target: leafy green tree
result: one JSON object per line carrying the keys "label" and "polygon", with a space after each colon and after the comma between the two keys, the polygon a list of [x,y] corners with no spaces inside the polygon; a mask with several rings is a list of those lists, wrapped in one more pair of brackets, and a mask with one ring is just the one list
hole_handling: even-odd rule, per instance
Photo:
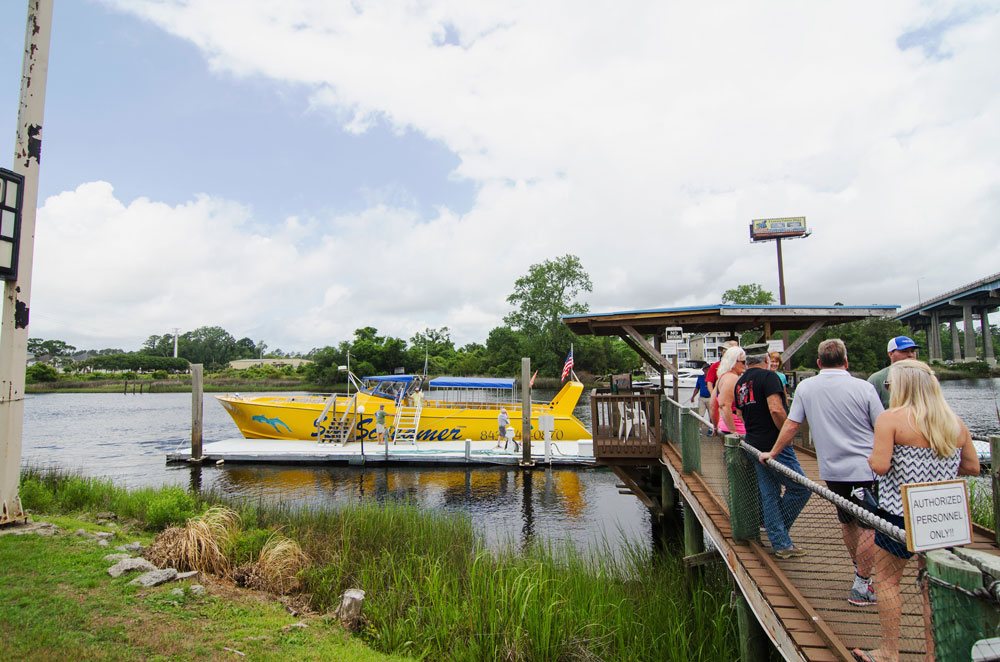
{"label": "leafy green tree", "polygon": [[261,357],[266,346],[262,341],[259,346],[253,340],[248,337],[244,337],[236,341],[234,351],[233,359],[249,359]]}
{"label": "leafy green tree", "polygon": [[26,383],[32,383],[53,382],[58,380],[58,373],[55,367],[44,363],[36,363],[26,368]]}
{"label": "leafy green tree", "polygon": [[742,284],[732,289],[725,291],[722,296],[722,304],[763,305],[773,304],[775,300],[773,293],[764,289],[762,285],[755,283],[749,284]]}
{"label": "leafy green tree", "polygon": [[491,330],[488,336],[482,362],[492,376],[513,376],[520,374],[520,365],[521,359],[525,354],[526,345],[524,336],[505,326],[500,326]]}
{"label": "leafy green tree", "polygon": [[[448,327],[437,329],[426,328],[423,332],[418,332],[411,337],[407,351],[407,359],[406,366],[409,371],[422,374],[425,356],[429,359],[428,374],[439,374],[457,372],[452,370],[450,366],[454,363],[456,352]],[[430,366],[431,362],[437,367],[434,371]]]}
{"label": "leafy green tree", "polygon": [[[560,316],[587,312],[586,304],[576,300],[584,292],[591,292],[593,288],[590,278],[584,269],[578,257],[568,254],[553,260],[549,260],[530,266],[528,274],[516,279],[514,291],[506,300],[516,308],[504,318],[506,324],[521,335],[520,347],[542,374],[552,375],[560,371],[567,352],[574,341],[572,333],[560,320]],[[488,339],[487,350],[491,346]]]}
{"label": "leafy green tree", "polygon": [[61,340],[43,340],[39,338],[29,338],[27,345],[27,351],[38,357],[44,356],[59,357],[63,357],[68,355],[75,351],[76,347],[72,346]]}
{"label": "leafy green tree", "polygon": [[549,260],[530,266],[528,274],[516,279],[514,291],[506,300],[516,308],[504,318],[504,322],[511,327],[529,334],[540,333],[559,323],[560,316],[587,312],[586,304],[575,301],[582,292],[592,292],[593,286],[589,276],[576,256],[568,254],[553,260]]}
{"label": "leafy green tree", "polygon": [[[816,369],[816,360],[819,342],[831,338],[841,338],[847,347],[850,368],[851,372],[870,374],[889,364],[886,348],[888,339],[900,335],[912,335],[905,325],[890,318],[870,318],[820,329],[796,354],[792,361],[797,369]],[[789,334],[792,341],[801,335],[801,330]],[[913,338],[925,347],[924,340]]]}
{"label": "leafy green tree", "polygon": [[159,356],[173,356],[173,352],[174,338],[173,334],[166,334],[162,335],[150,335],[143,344],[141,351],[144,353]]}

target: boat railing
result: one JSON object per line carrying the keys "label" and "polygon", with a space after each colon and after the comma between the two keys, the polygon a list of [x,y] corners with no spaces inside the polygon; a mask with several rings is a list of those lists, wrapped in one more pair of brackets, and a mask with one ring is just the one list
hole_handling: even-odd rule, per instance
{"label": "boat railing", "polygon": [[[490,410],[498,411],[501,407],[505,408],[509,411],[522,411],[522,403],[518,402],[473,402],[438,400],[424,399],[422,403],[423,408],[473,409]],[[532,409],[548,405],[548,402],[531,402]]]}

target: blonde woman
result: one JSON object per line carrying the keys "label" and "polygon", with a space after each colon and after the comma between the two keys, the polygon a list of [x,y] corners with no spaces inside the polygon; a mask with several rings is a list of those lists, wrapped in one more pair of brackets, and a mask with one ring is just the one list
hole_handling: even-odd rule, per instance
{"label": "blonde woman", "polygon": [[[885,386],[890,392],[890,408],[880,415],[876,421],[874,447],[868,464],[879,477],[879,505],[882,516],[900,528],[904,526],[901,491],[901,484],[953,479],[958,475],[979,475],[979,461],[967,427],[954,413],[944,399],[937,379],[925,363],[912,359],[892,363]],[[901,608],[899,581],[910,556],[905,545],[880,532],[876,532],[876,585],[883,638],[879,649],[872,651],[853,650],[853,654],[858,660],[898,661]],[[929,659],[933,659],[933,643],[928,634],[927,651]],[[929,616],[925,593],[925,619],[929,628]]]}
{"label": "blonde woman", "polygon": [[716,384],[716,395],[719,409],[718,422],[718,431],[724,434],[734,432],[741,435],[746,435],[746,430],[741,415],[735,406],[735,385],[746,368],[746,353],[741,347],[730,347],[724,354],[718,370],[719,378]]}

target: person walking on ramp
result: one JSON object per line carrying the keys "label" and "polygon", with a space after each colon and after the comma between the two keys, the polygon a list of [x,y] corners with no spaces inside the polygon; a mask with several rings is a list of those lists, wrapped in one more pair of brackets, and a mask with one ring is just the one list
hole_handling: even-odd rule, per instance
{"label": "person walking on ramp", "polygon": [[[801,423],[808,420],[819,465],[820,475],[831,491],[869,510],[874,510],[874,475],[867,461],[873,449],[875,421],[884,409],[873,386],[864,380],[853,377],[848,371],[847,348],[841,339],[829,339],[819,343],[817,364],[820,369],[819,375],[805,380],[797,387],[788,417],[782,428],[771,454],[776,453],[790,444]],[[871,586],[871,572],[874,559],[874,530],[838,507],[837,516],[841,524],[843,540],[855,565],[855,576],[846,601],[855,606],[867,606],[876,604],[876,595]]]}
{"label": "person walking on ramp", "polygon": [[[747,368],[735,386],[735,404],[742,414],[746,429],[746,442],[764,453],[771,451],[786,417],[784,389],[777,374],[768,368],[768,358],[765,353],[747,356]],[[806,555],[805,551],[793,544],[789,531],[811,495],[807,488],[761,464],[755,464],[765,530],[776,557],[784,559]],[[803,473],[793,448],[786,448],[774,456],[775,460],[798,473]]]}

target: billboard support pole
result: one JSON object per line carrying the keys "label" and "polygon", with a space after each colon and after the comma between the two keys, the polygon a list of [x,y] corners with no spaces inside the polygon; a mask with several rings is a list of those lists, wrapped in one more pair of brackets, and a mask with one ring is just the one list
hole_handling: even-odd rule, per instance
{"label": "billboard support pole", "polygon": [[[776,238],[777,256],[778,275],[779,285],[779,301],[782,306],[786,304],[785,288],[783,273],[783,264],[781,242],[781,238]],[[785,340],[787,344],[787,333]]]}

